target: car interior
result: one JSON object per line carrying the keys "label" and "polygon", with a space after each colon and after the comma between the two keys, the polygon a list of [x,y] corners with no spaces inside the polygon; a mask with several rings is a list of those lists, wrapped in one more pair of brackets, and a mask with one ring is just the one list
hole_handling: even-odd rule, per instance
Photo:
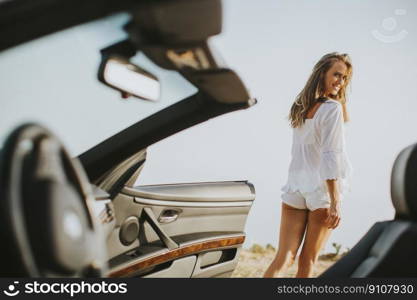
{"label": "car interior", "polygon": [[[108,28],[107,16],[123,12],[129,14],[127,19],[118,30],[124,31],[125,37],[88,55],[96,59],[96,84],[107,87],[123,98],[136,98],[150,104],[160,101],[164,86],[171,82],[161,80],[151,71],[133,62],[132,58],[140,52],[159,68],[179,74],[195,87],[196,92],[139,120],[106,138],[73,158],[54,130],[37,122],[26,122],[15,127],[3,142],[0,169],[0,190],[1,238],[5,247],[1,248],[1,277],[229,277],[238,263],[239,252],[245,240],[244,226],[255,197],[255,188],[248,180],[193,182],[146,185],[136,185],[146,161],[147,147],[192,126],[227,113],[251,107],[256,103],[237,74],[225,65],[208,41],[210,37],[221,32],[221,2],[209,0],[193,1],[42,1],[32,2],[17,0],[2,2],[0,12],[2,41],[0,47],[5,55],[13,55],[20,47],[40,40],[46,45],[51,34],[58,38],[68,29],[93,20],[96,27]],[[83,52],[87,52],[87,43],[81,43]],[[46,80],[51,79],[54,74],[46,74]],[[74,75],[83,75],[75,68]],[[36,48],[28,48],[29,54]],[[94,27],[86,27],[91,32]]]}

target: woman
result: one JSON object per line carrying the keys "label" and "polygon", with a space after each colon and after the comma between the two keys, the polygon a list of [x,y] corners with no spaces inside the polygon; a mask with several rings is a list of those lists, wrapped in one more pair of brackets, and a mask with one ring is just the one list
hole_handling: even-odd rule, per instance
{"label": "woman", "polygon": [[323,56],[315,66],[311,75],[302,91],[297,97],[291,108],[289,118],[293,130],[292,159],[290,164],[287,184],[283,187],[279,247],[276,255],[263,277],[271,277],[285,271],[294,261],[299,248],[305,234],[303,246],[299,257],[297,277],[311,277],[313,273],[313,267],[318,258],[319,253],[327,241],[332,230],[338,226],[341,218],[340,203],[344,194],[350,190],[349,185],[351,174],[353,170],[345,152],[344,122],[348,121],[346,106],[346,90],[352,75],[352,65],[348,54],[331,53]]}

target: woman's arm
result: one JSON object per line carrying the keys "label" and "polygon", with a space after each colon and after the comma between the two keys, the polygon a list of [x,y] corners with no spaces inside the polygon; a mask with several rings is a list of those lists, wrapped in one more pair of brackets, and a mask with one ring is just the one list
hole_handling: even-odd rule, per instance
{"label": "woman's arm", "polygon": [[335,228],[339,225],[340,219],[340,198],[338,180],[344,176],[344,166],[342,161],[343,143],[343,111],[342,106],[337,104],[330,106],[321,123],[321,129],[320,133],[321,137],[320,145],[321,149],[321,161],[319,170],[320,172],[321,179],[326,182],[327,187],[331,202],[326,221],[329,228]]}
{"label": "woman's arm", "polygon": [[338,187],[336,179],[328,179],[330,180],[326,180],[326,182],[329,193],[331,199],[331,203],[326,220],[325,221],[327,224],[328,228],[334,229],[335,228],[339,225],[341,218],[340,207],[340,203]]}
{"label": "woman's arm", "polygon": [[338,189],[337,180],[333,179],[327,179],[326,182],[328,190],[330,196],[331,202],[333,205],[339,203],[340,199],[339,197],[339,193]]}

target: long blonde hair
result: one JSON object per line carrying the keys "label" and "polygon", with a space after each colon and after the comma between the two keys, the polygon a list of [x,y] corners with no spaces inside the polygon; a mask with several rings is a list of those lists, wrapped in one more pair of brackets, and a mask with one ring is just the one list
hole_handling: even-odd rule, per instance
{"label": "long blonde hair", "polygon": [[305,121],[307,113],[309,110],[325,92],[325,84],[324,86],[325,75],[335,62],[340,61],[344,62],[347,67],[347,71],[345,83],[340,89],[338,94],[333,98],[342,104],[344,121],[347,122],[349,119],[346,107],[346,89],[350,82],[352,75],[352,64],[348,54],[340,54],[336,52],[332,52],[323,56],[316,64],[304,88],[297,96],[290,110],[290,113],[288,117],[292,128],[296,128],[302,126]]}

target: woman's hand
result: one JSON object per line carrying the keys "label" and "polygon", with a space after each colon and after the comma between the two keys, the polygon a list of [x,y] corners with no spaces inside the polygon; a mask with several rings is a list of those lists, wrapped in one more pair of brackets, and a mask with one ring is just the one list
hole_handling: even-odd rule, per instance
{"label": "woman's hand", "polygon": [[326,180],[326,183],[328,188],[330,199],[331,205],[330,203],[330,208],[327,209],[327,217],[325,221],[325,222],[328,226],[328,228],[333,229],[337,227],[339,225],[341,213],[339,197],[340,195],[338,191],[337,180],[335,179],[329,179],[331,180]]}
{"label": "woman's hand", "polygon": [[335,228],[339,225],[341,217],[340,201],[332,201],[330,208],[327,209],[327,213],[328,213],[325,223],[328,224],[328,228],[330,229],[334,229]]}

